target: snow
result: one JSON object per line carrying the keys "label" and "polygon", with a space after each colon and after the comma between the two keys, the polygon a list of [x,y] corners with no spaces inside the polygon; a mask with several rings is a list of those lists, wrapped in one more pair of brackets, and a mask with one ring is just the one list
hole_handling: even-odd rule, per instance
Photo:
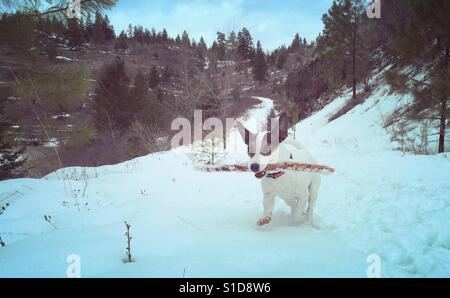
{"label": "snow", "polygon": [[[383,125],[382,115],[388,116],[411,99],[387,94],[385,84],[379,84],[370,97],[346,114],[331,122],[327,120],[351,98],[351,91],[347,90],[323,109],[296,126],[296,136],[320,162],[338,169],[335,174],[323,177],[313,225],[293,226],[289,224],[289,210],[281,201],[277,202],[272,224],[258,228],[255,223],[262,211],[262,195],[258,180],[248,173],[206,173],[196,171],[190,157],[191,147],[187,146],[138,158],[124,163],[93,168],[74,167],[59,170],[42,179],[17,179],[0,182],[0,207],[7,202],[11,205],[0,216],[0,235],[7,246],[0,248],[0,277],[66,277],[67,257],[73,253],[81,257],[81,277],[367,277],[367,257],[374,254],[381,257],[381,277],[448,277],[450,273],[450,186],[448,182],[450,164],[447,154],[423,156],[399,153]],[[256,131],[274,105],[270,99],[258,97],[261,103],[241,118],[249,129]],[[228,161],[247,161],[245,147],[235,127],[228,134]],[[131,224],[133,263],[124,263],[126,243],[124,220]],[[52,217],[51,224],[44,220],[45,214]]]}
{"label": "snow", "polygon": [[401,270],[400,275],[385,272],[385,276],[446,277],[450,275],[450,195],[450,185],[447,180],[450,169],[449,156],[445,154],[430,156],[406,154],[394,150],[397,146],[390,141],[390,136],[383,127],[383,117],[391,115],[396,109],[407,105],[411,100],[411,96],[397,96],[388,94],[386,85],[381,83],[364,102],[336,120],[328,123],[329,117],[351,98],[351,91],[347,90],[343,95],[332,102],[321,111],[296,126],[296,137],[303,142],[322,163],[334,166],[337,170],[335,175],[324,177],[317,208],[319,229],[333,230],[348,243],[364,251],[378,254],[383,260]]}
{"label": "snow", "polygon": [[67,61],[72,61],[73,59],[63,56],[57,56],[54,58]]}
{"label": "snow", "polygon": [[57,115],[52,116],[53,119],[59,119],[70,118],[71,115],[67,113],[63,112],[64,113],[61,113]]}
{"label": "snow", "polygon": [[58,139],[53,137],[49,139],[48,142],[47,142],[42,146],[49,148],[55,148],[59,147],[60,143]]}

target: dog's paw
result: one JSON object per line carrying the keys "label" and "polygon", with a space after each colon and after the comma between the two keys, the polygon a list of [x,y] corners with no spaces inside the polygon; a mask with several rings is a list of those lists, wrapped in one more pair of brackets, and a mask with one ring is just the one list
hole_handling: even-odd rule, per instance
{"label": "dog's paw", "polygon": [[271,222],[271,218],[270,216],[266,216],[264,217],[263,217],[257,221],[257,225],[261,226],[269,224]]}

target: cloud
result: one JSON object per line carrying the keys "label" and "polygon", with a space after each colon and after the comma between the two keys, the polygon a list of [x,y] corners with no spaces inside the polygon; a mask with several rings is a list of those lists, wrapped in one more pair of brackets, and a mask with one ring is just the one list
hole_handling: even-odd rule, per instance
{"label": "cloud", "polygon": [[260,39],[265,49],[272,50],[283,44],[289,44],[292,40],[293,36],[297,33],[311,41],[321,32],[322,28],[321,16],[331,4],[331,0],[322,1],[299,0],[295,1],[287,0],[270,1],[250,0],[177,0],[147,1],[136,0],[132,1],[122,1],[108,14],[117,31],[126,30],[130,23],[150,28],[154,27],[159,30],[166,28],[172,37],[186,29],[190,36],[198,41],[202,35],[209,44],[216,38],[216,31],[227,33],[233,30],[237,32],[243,27],[248,27],[255,41]]}

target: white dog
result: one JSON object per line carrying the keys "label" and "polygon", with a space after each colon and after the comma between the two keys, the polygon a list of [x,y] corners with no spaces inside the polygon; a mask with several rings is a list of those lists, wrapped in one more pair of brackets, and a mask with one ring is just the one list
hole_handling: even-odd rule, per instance
{"label": "white dog", "polygon": [[296,141],[288,138],[288,122],[286,114],[282,114],[278,122],[272,127],[271,131],[259,132],[255,135],[245,128],[242,123],[236,122],[240,133],[248,147],[248,153],[251,159],[249,166],[250,170],[254,172],[256,178],[261,179],[261,183],[264,197],[263,199],[264,211],[262,216],[257,222],[258,225],[265,225],[271,222],[276,197],[283,199],[287,205],[291,207],[291,212],[293,223],[298,224],[305,221],[312,223],[313,217],[314,206],[318,196],[318,192],[321,181],[320,174],[294,171],[286,171],[270,172],[265,170],[268,164],[280,163],[284,162],[315,163],[317,162],[308,152],[303,145]]}

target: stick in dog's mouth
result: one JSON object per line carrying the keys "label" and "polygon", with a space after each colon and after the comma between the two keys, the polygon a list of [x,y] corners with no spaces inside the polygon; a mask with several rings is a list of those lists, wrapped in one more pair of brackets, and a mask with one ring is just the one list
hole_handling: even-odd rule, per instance
{"label": "stick in dog's mouth", "polygon": [[[275,171],[286,170],[297,171],[318,173],[326,175],[334,173],[336,170],[333,168],[324,165],[310,164],[303,163],[285,162],[287,163],[270,164],[266,167],[264,171],[258,172],[255,175],[255,177],[260,178],[264,177],[268,171]],[[233,165],[225,165],[205,167],[200,167],[199,170],[207,172],[251,172],[247,165],[237,164]]]}

